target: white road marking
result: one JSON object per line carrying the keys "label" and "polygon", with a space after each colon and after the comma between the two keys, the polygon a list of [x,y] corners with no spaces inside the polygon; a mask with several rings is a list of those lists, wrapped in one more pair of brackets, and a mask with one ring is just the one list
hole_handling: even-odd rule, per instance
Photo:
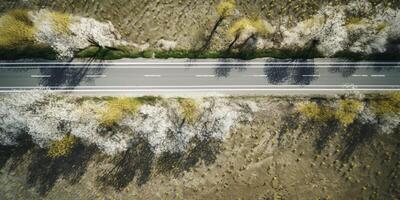
{"label": "white road marking", "polygon": [[322,75],[301,75],[304,77],[320,77]]}
{"label": "white road marking", "polygon": [[[218,92],[241,91],[400,91],[400,88],[392,89],[364,89],[354,88],[356,89],[350,88],[320,88],[322,89],[314,88],[274,88],[242,89],[236,89],[228,88],[226,89],[194,89],[196,90],[190,89],[151,89],[153,90],[145,89],[130,89],[126,90],[118,89],[114,89],[110,90],[104,89],[90,90],[86,89],[58,90],[51,90],[51,92],[108,92],[195,92]],[[28,92],[32,90],[0,90],[0,93],[19,93]],[[42,88],[45,89],[47,88]]]}
{"label": "white road marking", "polygon": [[200,78],[211,78],[216,76],[214,75],[195,75],[195,77]]}
{"label": "white road marking", "polygon": [[108,76],[106,75],[85,75],[85,77],[90,78],[105,78]]}
{"label": "white road marking", "polygon": [[99,88],[103,89],[105,88],[112,89],[119,88],[129,89],[144,88],[142,89],[149,88],[201,88],[248,88],[246,89],[253,88],[320,88],[324,89],[331,88],[329,89],[342,87],[347,88],[350,86],[353,88],[361,87],[368,88],[400,88],[400,85],[204,85],[184,86],[163,86],[74,86],[76,87],[70,86],[62,86],[40,87],[35,86],[17,87],[0,87],[0,89],[88,89],[95,88],[99,89]]}
{"label": "white road marking", "polygon": [[248,75],[251,77],[264,77],[264,78],[268,76],[266,75]]}
{"label": "white road marking", "polygon": [[[23,66],[0,66],[0,70],[3,69],[50,69],[65,68],[69,68],[102,69],[212,69],[221,68],[220,64],[207,65],[197,64],[181,64],[184,66],[179,66],[179,64],[154,64],[154,66],[143,65],[137,64],[139,65],[116,65],[110,63],[110,64],[98,66],[94,64],[87,66],[82,66],[74,64],[67,66],[44,66],[39,64],[35,65]],[[377,66],[379,65],[369,66],[364,65],[356,66],[334,66],[326,65],[328,66],[320,65],[309,65],[305,64],[304,66],[292,65],[287,63],[283,65],[277,65],[265,66],[265,64],[253,64],[243,65],[243,68],[252,69],[277,68],[296,68],[300,67],[305,68],[346,68],[350,67],[361,68],[387,67],[398,69],[400,65],[394,66]],[[223,68],[229,68],[236,69],[238,66],[228,66],[230,63],[226,63],[227,66],[223,66]]]}
{"label": "white road marking", "polygon": [[31,75],[31,78],[49,78],[52,76],[50,75]]}
{"label": "white road marking", "polygon": [[386,75],[371,75],[371,77],[386,77]]}
{"label": "white road marking", "polygon": [[194,65],[192,64],[201,65],[227,65],[225,64],[244,65],[254,64],[263,65],[279,65],[283,64],[298,65],[306,64],[313,65],[336,65],[340,64],[345,65],[355,65],[353,64],[362,65],[368,65],[372,64],[375,66],[379,64],[394,65],[400,65],[400,62],[306,62],[278,62],[268,61],[262,62],[258,61],[252,62],[232,62],[228,61],[224,62],[193,62],[189,61],[185,62],[167,62],[160,60],[162,62],[103,62],[93,62],[89,63],[85,62],[6,62],[0,63],[0,65],[20,65],[27,64],[50,65],[86,65],[90,64],[97,65],[176,65]]}
{"label": "white road marking", "polygon": [[161,77],[161,75],[144,75],[144,77]]}
{"label": "white road marking", "polygon": [[364,74],[362,75],[351,75],[354,77],[367,77],[369,76]]}

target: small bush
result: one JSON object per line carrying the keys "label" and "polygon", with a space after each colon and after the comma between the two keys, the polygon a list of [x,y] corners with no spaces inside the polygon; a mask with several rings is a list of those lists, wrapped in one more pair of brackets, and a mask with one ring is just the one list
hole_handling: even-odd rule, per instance
{"label": "small bush", "polygon": [[123,119],[123,117],[127,114],[133,114],[137,112],[141,104],[142,103],[138,100],[134,98],[118,98],[110,100],[107,104],[107,110],[102,112],[101,113],[101,121],[100,123],[104,126],[109,127],[115,124],[119,121]]}
{"label": "small bush", "polygon": [[346,20],[346,26],[357,25],[359,25],[365,23],[365,19],[358,17],[348,17]]}
{"label": "small bush", "polygon": [[363,108],[363,103],[357,100],[345,99],[346,100],[341,100],[337,103],[339,104],[338,108],[334,108],[333,106],[329,105],[319,105],[315,102],[307,103],[303,103],[298,106],[298,111],[303,114],[308,118],[317,122],[327,122],[332,120],[336,120],[345,127],[353,123],[356,118],[358,114]]}
{"label": "small bush", "polygon": [[384,94],[378,97],[373,98],[370,102],[370,107],[373,112],[378,115],[399,115],[400,113],[400,93],[398,92],[394,93]]}
{"label": "small bush", "polygon": [[388,25],[387,22],[383,22],[379,24],[378,24],[375,29],[376,29],[376,31],[380,32],[384,30]]}
{"label": "small bush", "polygon": [[339,103],[339,107],[336,111],[335,113],[335,117],[343,126],[347,126],[353,123],[356,118],[358,114],[363,108],[363,104],[361,101],[355,100],[340,100]]}
{"label": "small bush", "polygon": [[326,106],[321,106],[314,102],[310,102],[312,103],[303,103],[298,106],[298,111],[303,114],[308,118],[317,122],[325,122],[331,120],[334,114],[333,110],[330,108]]}
{"label": "small bush", "polygon": [[75,136],[69,135],[67,136],[66,136],[61,140],[52,142],[52,143],[49,150],[48,151],[48,156],[53,158],[64,157],[69,155],[72,151],[77,140]]}
{"label": "small bush", "polygon": [[178,101],[180,104],[181,108],[181,112],[188,123],[194,123],[197,121],[198,117],[198,112],[196,102],[192,99],[179,99]]}
{"label": "small bush", "polygon": [[155,55],[156,54],[152,51],[147,50],[142,52],[142,57],[147,58],[153,58]]}
{"label": "small bush", "polygon": [[136,99],[142,104],[149,104],[153,105],[157,103],[157,102],[162,100],[162,98],[158,96],[143,96],[141,97],[137,97]]}
{"label": "small bush", "polygon": [[247,29],[252,28],[252,21],[247,18],[242,18],[237,21],[230,27],[228,31],[228,35],[231,37],[234,37],[241,34],[243,31]]}

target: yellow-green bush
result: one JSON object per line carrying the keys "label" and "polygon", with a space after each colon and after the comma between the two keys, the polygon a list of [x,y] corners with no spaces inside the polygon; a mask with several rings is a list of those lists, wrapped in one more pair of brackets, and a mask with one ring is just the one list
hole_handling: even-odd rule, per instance
{"label": "yellow-green bush", "polygon": [[270,24],[266,22],[260,18],[254,19],[243,18],[238,20],[229,28],[228,32],[229,36],[234,37],[240,35],[243,31],[247,30],[251,30],[256,34],[263,36],[265,36],[269,34],[274,32],[274,29],[271,24]]}
{"label": "yellow-green bush", "polygon": [[52,22],[53,20],[54,25],[54,29],[59,33],[67,33],[67,35],[70,31],[69,32],[69,27],[71,23],[71,18],[68,14],[56,12],[51,12],[50,15]]}
{"label": "yellow-green bush", "polygon": [[386,22],[381,22],[383,23],[379,23],[375,28],[376,31],[380,32],[384,30],[388,25],[388,23]]}
{"label": "yellow-green bush", "polygon": [[219,16],[225,18],[223,17],[228,17],[234,14],[235,8],[236,8],[236,4],[235,0],[222,0],[218,5],[216,9]]}
{"label": "yellow-green bush", "polygon": [[117,98],[110,100],[107,104],[107,110],[101,112],[101,119],[100,123],[104,126],[111,126],[119,121],[127,114],[132,114],[136,112],[139,108],[141,104],[142,103],[138,100],[134,98]]}
{"label": "yellow-green bush", "polygon": [[315,121],[320,122],[326,122],[332,120],[336,120],[340,122],[343,126],[347,126],[354,122],[358,114],[363,108],[363,104],[361,101],[348,99],[338,101],[339,105],[337,109],[329,105],[319,105],[315,102],[299,104],[298,111],[303,114],[308,118]]}
{"label": "yellow-green bush", "polygon": [[252,28],[252,21],[247,18],[242,18],[237,21],[229,28],[228,32],[229,36],[234,37],[240,34],[245,30],[249,28]]}
{"label": "yellow-green bush", "polygon": [[353,123],[358,114],[363,108],[363,104],[362,102],[357,100],[346,99],[344,100],[340,100],[339,103],[339,107],[336,111],[335,113],[335,117],[343,126],[347,126]]}
{"label": "yellow-green bush", "polygon": [[77,140],[75,136],[69,135],[67,136],[66,136],[61,140],[52,142],[49,150],[48,151],[48,156],[55,158],[67,156],[71,153]]}
{"label": "yellow-green bush", "polygon": [[308,118],[315,121],[320,122],[325,122],[331,120],[334,114],[333,110],[329,107],[325,106],[321,106],[314,102],[310,102],[312,103],[302,103],[298,105],[298,111],[303,114]]}
{"label": "yellow-green bush", "polygon": [[258,34],[262,36],[267,36],[269,34],[274,32],[274,27],[270,24],[260,18],[258,18],[252,21],[252,25],[255,29],[257,33]]}
{"label": "yellow-green bush", "polygon": [[179,99],[179,101],[181,108],[181,112],[189,124],[190,123],[195,123],[198,118],[199,113],[197,108],[196,103],[193,99]]}
{"label": "yellow-green bush", "polygon": [[396,114],[396,115],[400,114],[400,93],[390,93],[388,94],[384,94],[378,97],[373,98],[370,102],[370,107],[373,112],[378,115],[384,115],[386,114],[391,115]]}
{"label": "yellow-green bush", "polygon": [[23,10],[17,9],[19,10],[13,10],[6,13],[0,17],[0,48],[13,48],[17,47],[21,45],[28,45],[34,43],[34,38],[35,30],[32,22],[29,18],[28,10]]}

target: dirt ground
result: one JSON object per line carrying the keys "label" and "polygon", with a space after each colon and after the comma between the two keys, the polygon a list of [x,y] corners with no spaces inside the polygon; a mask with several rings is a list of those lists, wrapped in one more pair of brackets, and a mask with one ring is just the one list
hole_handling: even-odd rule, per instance
{"label": "dirt ground", "polygon": [[112,158],[101,154],[93,147],[78,145],[69,158],[51,159],[46,156],[46,151],[28,144],[13,149],[1,147],[0,170],[0,199],[123,199],[260,199],[396,199],[400,199],[400,142],[399,131],[392,134],[373,133],[370,127],[356,123],[344,129],[332,124],[326,126],[306,121],[294,111],[293,102],[298,101],[291,98],[249,98],[259,102],[260,109],[254,116],[251,122],[243,121],[225,142],[211,141],[195,142],[189,151],[179,154],[169,154],[155,156],[144,141],[140,141],[130,150],[122,155]]}

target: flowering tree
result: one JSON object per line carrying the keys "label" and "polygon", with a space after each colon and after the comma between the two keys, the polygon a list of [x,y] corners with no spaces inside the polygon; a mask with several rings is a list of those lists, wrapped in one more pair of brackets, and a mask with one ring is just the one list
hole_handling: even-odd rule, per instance
{"label": "flowering tree", "polygon": [[201,52],[209,48],[211,41],[217,29],[226,18],[233,15],[236,7],[236,3],[235,0],[223,0],[217,5],[216,9],[218,16],[218,18],[213,27],[209,35],[208,37],[207,35],[204,45],[201,47],[200,52]]}

